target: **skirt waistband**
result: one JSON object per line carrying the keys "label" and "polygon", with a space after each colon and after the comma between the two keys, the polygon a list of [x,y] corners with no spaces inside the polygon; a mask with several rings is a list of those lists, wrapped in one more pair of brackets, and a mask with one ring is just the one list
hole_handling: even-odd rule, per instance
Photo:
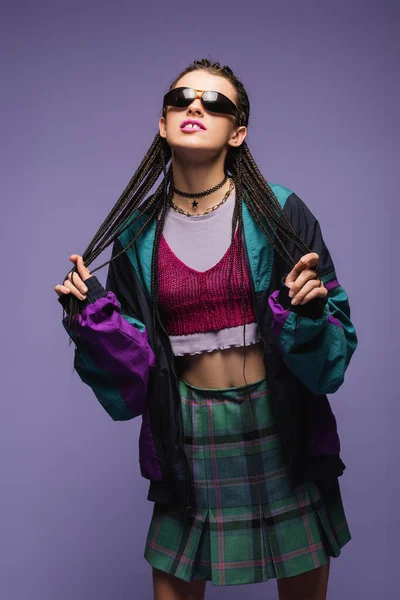
{"label": "skirt waistband", "polygon": [[182,378],[178,377],[180,389],[183,391],[185,387],[191,389],[198,394],[204,393],[206,395],[219,395],[224,394],[229,395],[237,393],[241,394],[246,392],[246,387],[251,392],[261,389],[267,385],[265,377],[259,380],[250,383],[246,386],[245,384],[240,386],[223,388],[202,388],[189,383]]}

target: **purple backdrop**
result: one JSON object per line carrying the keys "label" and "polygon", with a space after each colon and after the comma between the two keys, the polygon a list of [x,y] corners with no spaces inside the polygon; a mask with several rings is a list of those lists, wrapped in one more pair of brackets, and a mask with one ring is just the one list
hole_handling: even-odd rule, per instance
{"label": "purple backdrop", "polygon": [[[146,500],[148,482],[140,477],[137,445],[140,420],[114,423],[72,369],[73,350],[61,325],[61,310],[53,290],[69,268],[68,255],[82,252],[129,180],[155,135],[161,99],[173,77],[192,60],[208,55],[232,67],[247,87],[253,107],[247,140],[266,178],[295,190],[316,214],[335,262],[339,281],[348,292],[359,343],[342,388],[330,399],[338,422],[346,471],[341,480],[343,499],[353,538],[332,563],[328,599],[374,600],[378,597],[394,600],[399,534],[397,464],[399,411],[393,366],[399,356],[397,294],[399,289],[394,234],[398,226],[398,175],[399,85],[395,69],[399,61],[399,4],[385,0],[257,2],[146,3],[138,9],[132,1],[2,1],[0,11],[1,66],[2,312],[1,526],[0,597],[9,600],[124,600],[152,598],[151,568],[143,557],[144,544],[153,505]],[[257,586],[216,588],[208,584],[207,598],[243,599],[250,590],[255,599],[276,599],[276,582],[270,581]],[[107,271],[98,272],[103,283]]]}

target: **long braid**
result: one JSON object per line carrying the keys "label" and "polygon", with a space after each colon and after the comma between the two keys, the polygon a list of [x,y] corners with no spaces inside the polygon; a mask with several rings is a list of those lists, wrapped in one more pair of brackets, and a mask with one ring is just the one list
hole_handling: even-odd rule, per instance
{"label": "long braid", "polygon": [[[119,199],[106,218],[82,255],[84,264],[87,268],[122,232],[127,226],[131,225],[139,218],[141,214],[132,219],[132,215],[146,197],[163,170],[163,161],[169,160],[172,152],[162,137],[157,134],[137,170],[121,195]],[[162,181],[153,195],[146,199],[141,212],[148,216],[129,245],[124,251],[133,244],[150,223],[155,213],[163,202],[163,194],[164,182]],[[77,317],[81,309],[81,302],[71,294],[68,299],[67,311],[70,316],[72,330],[77,324]],[[95,272],[117,258],[121,253],[93,269],[91,273]],[[71,271],[72,281],[77,269],[75,265]]]}
{"label": "long braid", "polygon": [[172,165],[167,173],[165,153],[163,151],[162,156],[162,163],[164,174],[164,179],[162,185],[162,192],[163,196],[162,209],[159,222],[156,231],[154,243],[153,247],[151,271],[152,275],[151,286],[152,310],[152,323],[154,339],[154,349],[156,360],[156,368],[158,368],[158,355],[157,348],[158,336],[156,322],[157,324],[158,308],[156,303],[154,300],[158,295],[158,286],[159,282],[158,273],[158,251],[168,207],[168,197],[169,193],[168,186],[172,181]]}

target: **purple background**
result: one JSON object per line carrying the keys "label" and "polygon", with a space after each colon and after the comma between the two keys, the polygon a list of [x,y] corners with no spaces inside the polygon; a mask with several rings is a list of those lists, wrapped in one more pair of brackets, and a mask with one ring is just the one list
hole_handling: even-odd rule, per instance
{"label": "purple background", "polygon": [[[142,556],[153,504],[146,500],[148,482],[140,477],[137,450],[140,420],[114,423],[72,369],[73,350],[61,325],[61,310],[53,290],[70,268],[69,254],[82,252],[129,180],[155,135],[162,97],[174,76],[194,59],[206,56],[230,65],[243,81],[250,96],[252,111],[247,141],[266,179],[296,190],[318,218],[336,265],[338,279],[348,293],[359,344],[342,387],[330,400],[338,422],[346,471],[341,480],[343,500],[353,539],[332,562],[328,599],[395,599],[399,531],[398,404],[394,368],[399,355],[398,330],[398,264],[394,236],[399,220],[398,166],[399,104],[399,4],[393,0],[258,2],[145,3],[136,9],[133,2],[2,1],[0,11],[2,236],[2,382],[0,532],[0,597],[9,600],[124,600],[152,598],[151,568]],[[258,585],[208,589],[207,598],[276,598],[275,580]],[[104,283],[106,268],[97,273]]]}

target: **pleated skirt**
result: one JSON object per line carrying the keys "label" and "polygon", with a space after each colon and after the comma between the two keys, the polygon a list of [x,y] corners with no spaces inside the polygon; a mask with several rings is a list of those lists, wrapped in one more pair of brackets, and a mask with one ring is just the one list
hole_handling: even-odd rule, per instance
{"label": "pleated skirt", "polygon": [[185,451],[188,456],[197,505],[192,512],[189,519],[185,521],[181,512],[167,512],[164,507],[155,503],[143,555],[150,565],[186,581],[209,580],[214,586],[247,584],[294,576],[326,564],[330,557],[339,557],[342,548],[351,538],[338,484],[330,495],[328,502],[324,501],[318,487],[312,482],[303,483],[292,489],[289,482],[288,468],[280,439],[273,403],[265,378],[249,384],[250,399],[246,392],[246,386],[218,389],[197,388],[180,378],[179,383],[184,431]]}

